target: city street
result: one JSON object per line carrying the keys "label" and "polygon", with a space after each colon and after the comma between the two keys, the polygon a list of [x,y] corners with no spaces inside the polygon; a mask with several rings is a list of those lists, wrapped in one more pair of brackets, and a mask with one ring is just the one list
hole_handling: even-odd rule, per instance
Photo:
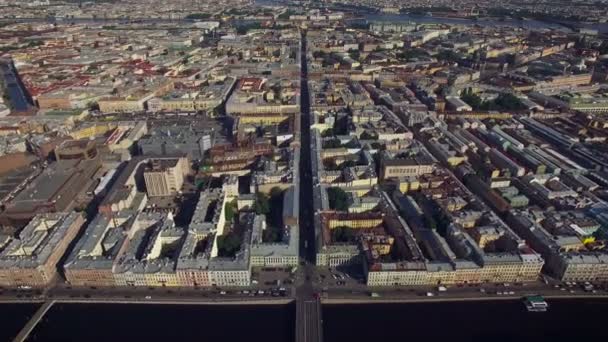
{"label": "city street", "polygon": [[315,246],[315,231],[313,221],[314,214],[313,209],[311,166],[310,152],[311,137],[310,130],[311,118],[307,73],[306,31],[302,31],[301,42],[301,95],[300,99],[301,113],[301,125],[300,180],[300,214],[299,218],[300,232],[300,254],[303,280],[296,290],[296,323],[296,342],[322,342],[321,310],[319,296],[315,297],[312,284],[315,274],[316,251]]}

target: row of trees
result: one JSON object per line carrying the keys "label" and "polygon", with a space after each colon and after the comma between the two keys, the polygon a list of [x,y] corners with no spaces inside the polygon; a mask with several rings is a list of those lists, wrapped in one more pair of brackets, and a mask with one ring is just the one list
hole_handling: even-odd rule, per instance
{"label": "row of trees", "polygon": [[238,26],[236,30],[239,35],[241,35],[248,34],[246,33],[250,30],[261,29],[262,27],[261,23],[257,22],[252,22],[250,23],[249,23]]}
{"label": "row of trees", "polygon": [[224,212],[225,216],[225,220],[228,222],[233,222],[234,218],[238,211],[236,200],[231,201],[225,204],[225,210]]}
{"label": "row of trees", "polygon": [[349,167],[353,167],[357,165],[357,162],[353,160],[349,160],[345,161],[339,165],[336,163],[335,159],[331,158],[328,158],[323,161],[324,170],[333,171],[343,170]]}
{"label": "row of trees", "polygon": [[429,56],[427,52],[425,50],[418,48],[404,48],[403,51],[397,53],[396,56],[397,58],[402,59],[410,60]]}
{"label": "row of trees", "polygon": [[266,242],[280,242],[283,237],[283,220],[282,216],[283,210],[283,198],[284,192],[280,187],[275,187],[271,189],[269,196],[260,192],[256,194],[255,210],[257,214],[264,214],[266,217],[267,228],[264,232],[263,240]]}
{"label": "row of trees", "polygon": [[480,96],[474,93],[470,90],[462,92],[461,99],[468,104],[475,110],[522,110],[526,108],[521,101],[521,100],[514,95],[509,93],[502,93],[495,99],[490,101],[486,101],[482,100]]}
{"label": "row of trees", "polygon": [[193,19],[191,20],[198,19],[208,19],[212,17],[212,15],[208,13],[193,13],[186,16],[185,19]]}

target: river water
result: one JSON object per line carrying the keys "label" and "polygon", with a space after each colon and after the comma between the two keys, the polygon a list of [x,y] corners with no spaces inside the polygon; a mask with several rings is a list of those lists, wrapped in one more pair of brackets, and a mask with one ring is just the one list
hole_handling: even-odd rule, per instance
{"label": "river water", "polygon": [[[494,18],[490,18],[474,20],[470,19],[434,17],[421,16],[402,14],[367,14],[363,17],[369,21],[405,22],[439,24],[460,25],[478,25],[487,27],[498,26],[520,27],[520,28],[540,30],[543,29],[555,29],[559,30],[570,31],[568,27],[556,23],[552,23],[533,19],[528,20],[508,19],[501,20]],[[567,23],[573,26],[591,29],[595,29],[601,32],[608,32],[608,23]]]}
{"label": "river water", "polygon": [[[168,342],[189,341],[257,341],[276,342],[291,341],[295,335],[295,304],[259,306],[251,305],[229,305],[225,306],[205,305],[111,304],[55,304],[30,335],[29,341],[113,341],[164,341]],[[262,339],[254,339],[257,335]]]}
{"label": "river water", "polygon": [[403,14],[398,15],[386,14],[368,14],[363,17],[369,21],[402,22],[410,22],[415,23],[461,25],[476,25],[488,27],[505,26],[540,30],[541,29],[549,29],[570,30],[562,25],[535,20],[528,20],[506,19],[502,20],[494,19],[482,19],[476,20],[460,18],[449,18],[411,15]]}
{"label": "river water", "polygon": [[[550,307],[546,313],[528,313],[521,300],[509,300],[424,303],[323,305],[324,342],[414,341],[487,342],[518,341],[604,341],[608,336],[608,331],[604,326],[608,309],[608,300],[604,299],[548,300]],[[293,341],[295,334],[295,304],[259,306],[253,305],[231,305],[225,306],[201,305],[110,304],[57,304],[47,314],[33,331],[28,341],[242,341],[286,342]],[[3,320],[0,341],[9,341],[32,314],[37,305],[0,305]]]}
{"label": "river water", "polygon": [[394,304],[338,305],[323,306],[324,341],[333,341],[365,342],[374,341],[426,341],[473,342],[576,341],[606,341],[608,333],[604,326],[608,309],[608,300],[549,300],[550,307],[548,312],[527,312],[521,300],[511,301],[495,301]]}
{"label": "river water", "polygon": [[[463,25],[499,26],[519,27],[529,29],[555,29],[569,31],[570,29],[565,26],[555,23],[551,23],[538,20],[528,20],[508,19],[500,20],[496,18],[480,19],[476,20],[456,18],[431,17],[405,14],[390,14],[369,13],[363,14],[363,18],[370,21],[404,22],[438,24]],[[608,23],[567,23],[571,26],[582,27],[592,29],[596,29],[600,32],[608,32]],[[260,6],[265,6],[282,5],[281,1],[273,0],[255,0],[256,4]]]}
{"label": "river water", "polygon": [[39,306],[39,304],[0,304],[0,341],[10,341],[14,338],[33,315]]}

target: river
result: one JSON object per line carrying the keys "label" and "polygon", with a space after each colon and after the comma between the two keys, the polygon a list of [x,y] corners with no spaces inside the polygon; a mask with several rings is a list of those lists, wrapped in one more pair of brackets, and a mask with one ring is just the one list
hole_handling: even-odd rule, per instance
{"label": "river", "polygon": [[[459,25],[477,25],[489,27],[490,26],[500,26],[519,27],[529,29],[554,29],[570,31],[569,27],[556,23],[552,23],[533,19],[527,20],[523,20],[508,18],[503,19],[493,18],[484,18],[476,20],[461,18],[452,18],[436,17],[402,14],[365,13],[365,11],[360,11],[364,19],[371,21],[404,22],[440,24]],[[582,27],[592,29],[596,29],[600,32],[608,33],[608,23],[580,23],[566,22],[568,26]],[[260,6],[279,6],[283,5],[281,1],[273,0],[255,0],[255,3]]]}
{"label": "river", "polygon": [[536,20],[525,20],[509,19],[499,20],[495,18],[493,19],[480,19],[476,20],[461,18],[449,18],[411,15],[403,14],[368,14],[363,17],[369,21],[403,22],[434,24],[465,25],[476,25],[488,27],[503,26],[527,28],[528,29],[552,29],[569,30],[566,27],[558,24],[545,22]]}
{"label": "river", "polygon": [[252,305],[176,305],[136,304],[55,304],[33,331],[27,341],[175,341],[262,341],[254,336],[262,336],[264,342],[280,342],[293,340],[294,334],[295,304],[258,306]]}
{"label": "river", "polygon": [[28,321],[32,317],[39,306],[39,304],[1,304],[0,307],[1,326],[0,333],[0,341],[10,341],[18,334],[21,329]]}
{"label": "river", "polygon": [[[449,18],[411,15],[405,14],[365,14],[364,18],[369,21],[403,22],[424,23],[459,25],[478,25],[487,27],[498,26],[520,27],[527,29],[554,29],[570,31],[568,27],[557,23],[553,23],[537,20],[529,19],[531,20],[508,19],[500,20],[496,18],[484,18],[476,20],[461,18]],[[600,32],[608,32],[608,23],[575,23],[567,22],[568,26],[582,27],[592,29],[596,29]]]}
{"label": "river", "polygon": [[[550,305],[549,311],[544,313],[528,313],[520,300],[418,303],[323,305],[324,342],[414,341],[437,341],[445,339],[451,342],[552,341],[592,341],[605,340],[608,334],[604,327],[608,305],[608,299],[557,299],[548,301]],[[241,341],[287,342],[293,341],[295,332],[295,304],[259,306],[253,305],[167,305],[145,304],[56,304],[47,314],[33,331],[28,341]],[[0,340],[7,341],[16,335],[19,329],[32,314],[37,305],[21,304],[2,304],[0,308],[3,319]]]}
{"label": "river", "polygon": [[527,312],[521,300],[500,301],[393,304],[338,305],[323,306],[324,340],[329,341],[367,342],[372,341],[439,341],[443,340],[452,342],[551,341],[591,341],[606,340],[608,333],[604,327],[608,310],[608,300],[548,300],[550,307],[548,312]]}

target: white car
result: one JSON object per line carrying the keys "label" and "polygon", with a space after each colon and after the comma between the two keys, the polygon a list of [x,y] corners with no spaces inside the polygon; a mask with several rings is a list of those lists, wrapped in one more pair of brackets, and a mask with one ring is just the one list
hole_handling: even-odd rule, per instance
{"label": "white car", "polygon": [[149,296],[145,296],[145,299],[149,299],[148,300],[152,298],[152,297],[148,295]]}

